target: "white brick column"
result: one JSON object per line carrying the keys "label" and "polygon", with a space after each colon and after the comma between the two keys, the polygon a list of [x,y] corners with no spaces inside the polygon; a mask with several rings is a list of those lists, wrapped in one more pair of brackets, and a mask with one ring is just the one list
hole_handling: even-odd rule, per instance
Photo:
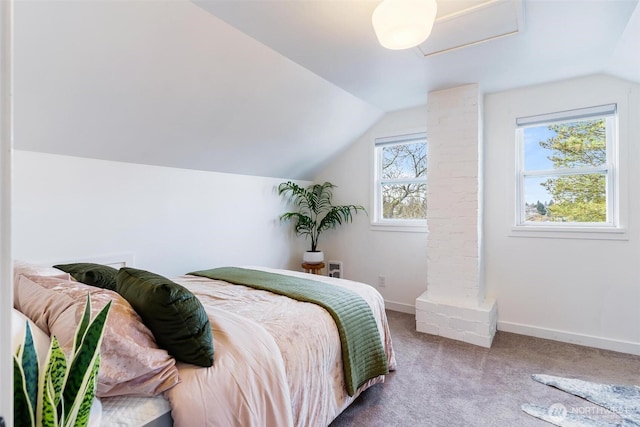
{"label": "white brick column", "polygon": [[416,299],[416,327],[418,331],[463,341],[490,348],[496,329],[496,301],[486,300],[482,279],[481,238],[482,234],[481,207],[482,176],[481,171],[482,133],[479,89],[475,84],[429,93],[427,125],[428,151],[427,186],[428,247],[427,268],[427,291]]}

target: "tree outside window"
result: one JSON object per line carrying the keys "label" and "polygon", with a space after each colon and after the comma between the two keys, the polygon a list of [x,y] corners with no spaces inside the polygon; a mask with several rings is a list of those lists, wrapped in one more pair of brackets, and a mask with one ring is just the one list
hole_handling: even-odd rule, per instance
{"label": "tree outside window", "polygon": [[376,206],[376,220],[380,223],[404,225],[418,221],[422,224],[426,224],[427,201],[426,197],[427,147],[426,137],[423,133],[380,139],[376,139],[376,178],[375,182]]}
{"label": "tree outside window", "polygon": [[520,197],[520,220],[527,223],[608,224],[612,222],[611,213],[614,205],[612,187],[614,180],[611,166],[614,161],[612,151],[615,121],[615,105],[574,111],[552,115],[554,120],[545,120],[545,116],[517,120],[534,121],[534,125],[525,125],[518,129],[518,139],[521,144]]}

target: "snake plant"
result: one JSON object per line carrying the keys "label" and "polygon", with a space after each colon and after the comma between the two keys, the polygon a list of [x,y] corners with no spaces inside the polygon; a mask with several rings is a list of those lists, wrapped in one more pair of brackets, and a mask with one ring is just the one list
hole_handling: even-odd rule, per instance
{"label": "snake plant", "polygon": [[98,313],[94,319],[90,321],[91,307],[90,297],[88,295],[84,313],[75,333],[71,357],[68,361],[55,336],[54,336],[45,362],[43,372],[39,372],[38,360],[30,328],[27,321],[24,343],[17,350],[14,356],[14,422],[15,426],[36,427],[83,427],[88,424],[90,411],[95,394],[100,358],[100,347],[104,333],[104,327],[110,307],[111,301]]}

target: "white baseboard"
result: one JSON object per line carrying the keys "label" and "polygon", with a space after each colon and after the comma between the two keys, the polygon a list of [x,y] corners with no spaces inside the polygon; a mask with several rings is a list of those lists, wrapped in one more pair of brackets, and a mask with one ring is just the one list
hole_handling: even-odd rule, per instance
{"label": "white baseboard", "polygon": [[384,302],[385,304],[385,308],[389,310],[394,311],[411,314],[415,314],[416,310],[414,305],[385,300]]}
{"label": "white baseboard", "polygon": [[[574,344],[630,354],[640,355],[640,343],[612,339],[551,329],[532,326],[510,322],[497,321],[497,329],[501,331]],[[416,310],[414,305],[384,300],[386,309],[411,314],[415,314]]]}
{"label": "white baseboard", "polygon": [[612,339],[551,329],[543,328],[527,325],[509,322],[498,321],[497,326],[499,331],[509,332],[523,335],[586,346],[636,355],[640,355],[640,343]]}

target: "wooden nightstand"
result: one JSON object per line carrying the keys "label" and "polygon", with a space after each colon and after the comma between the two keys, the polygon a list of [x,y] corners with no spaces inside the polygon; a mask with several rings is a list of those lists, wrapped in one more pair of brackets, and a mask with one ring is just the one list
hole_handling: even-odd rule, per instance
{"label": "wooden nightstand", "polygon": [[306,273],[310,273],[318,275],[322,275],[322,270],[325,266],[325,262],[317,263],[311,263],[303,262],[302,264],[302,268],[304,269]]}

